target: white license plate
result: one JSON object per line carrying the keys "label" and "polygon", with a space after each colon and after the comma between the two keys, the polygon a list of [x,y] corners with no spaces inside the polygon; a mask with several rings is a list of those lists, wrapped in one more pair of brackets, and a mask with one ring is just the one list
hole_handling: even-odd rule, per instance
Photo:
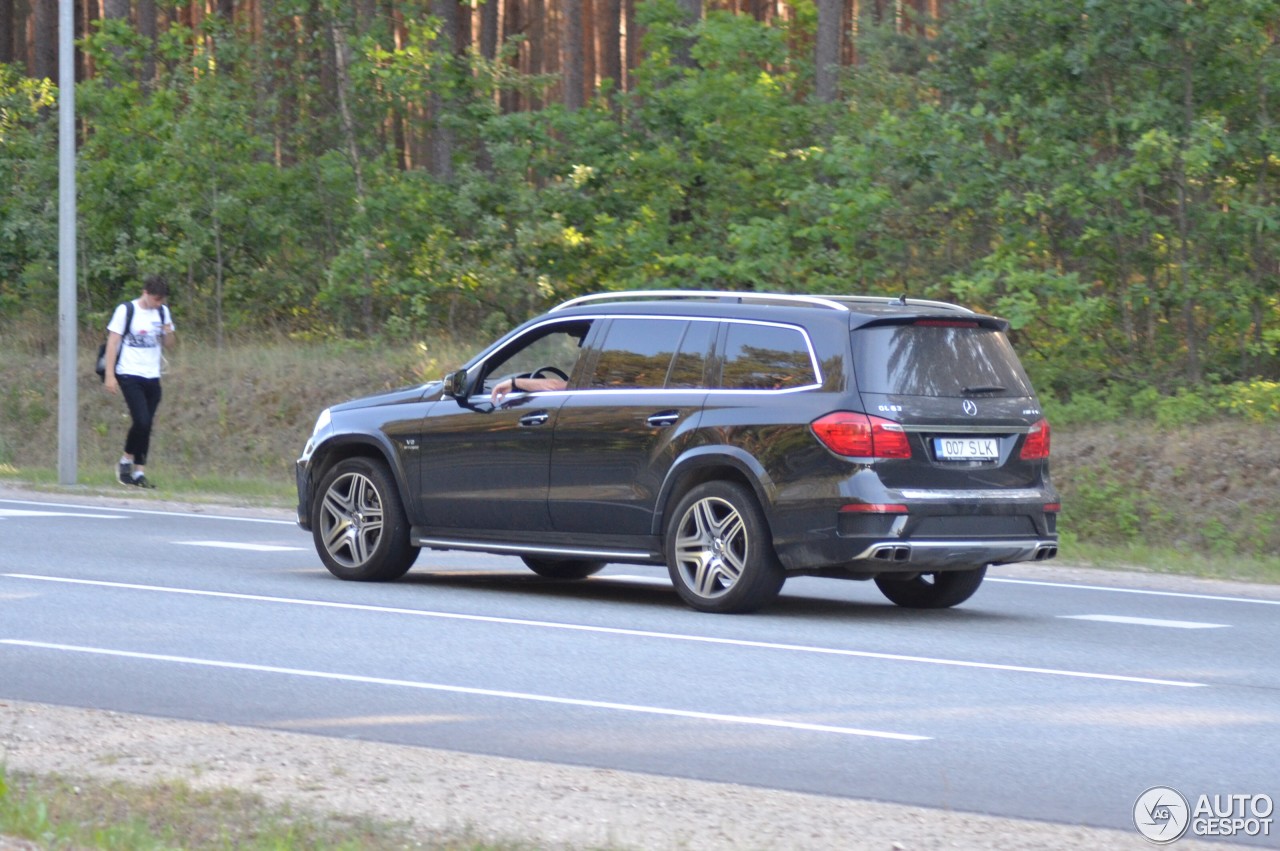
{"label": "white license plate", "polygon": [[942,460],[995,460],[999,455],[997,439],[991,438],[954,437],[956,438],[934,438],[936,456]]}

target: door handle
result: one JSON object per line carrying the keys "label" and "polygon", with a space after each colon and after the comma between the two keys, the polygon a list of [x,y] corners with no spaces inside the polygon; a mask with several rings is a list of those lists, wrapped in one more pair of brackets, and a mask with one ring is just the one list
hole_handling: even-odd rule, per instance
{"label": "door handle", "polygon": [[549,419],[549,415],[545,410],[532,413],[520,416],[519,423],[522,426],[539,426],[544,424]]}
{"label": "door handle", "polygon": [[679,418],[679,411],[665,411],[650,415],[646,420],[649,425],[655,427],[667,427],[675,424]]}

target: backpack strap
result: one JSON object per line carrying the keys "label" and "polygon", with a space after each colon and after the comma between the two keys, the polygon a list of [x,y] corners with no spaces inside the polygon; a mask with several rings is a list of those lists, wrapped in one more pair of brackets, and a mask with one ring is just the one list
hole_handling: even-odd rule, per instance
{"label": "backpack strap", "polygon": [[116,366],[118,366],[125,344],[125,338],[131,334],[131,329],[134,313],[134,304],[132,299],[124,303],[126,311],[124,327],[120,345],[117,352],[117,357]]}

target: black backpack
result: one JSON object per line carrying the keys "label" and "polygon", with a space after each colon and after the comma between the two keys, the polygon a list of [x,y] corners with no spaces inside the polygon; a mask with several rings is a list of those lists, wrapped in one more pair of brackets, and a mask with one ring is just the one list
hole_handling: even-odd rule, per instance
{"label": "black backpack", "polygon": [[[103,342],[99,347],[96,360],[95,371],[100,381],[105,382],[106,366],[105,360],[107,343]],[[130,332],[134,311],[134,303],[128,300],[125,304],[126,310],[126,319],[120,347],[117,351],[117,366],[124,344],[124,336]]]}

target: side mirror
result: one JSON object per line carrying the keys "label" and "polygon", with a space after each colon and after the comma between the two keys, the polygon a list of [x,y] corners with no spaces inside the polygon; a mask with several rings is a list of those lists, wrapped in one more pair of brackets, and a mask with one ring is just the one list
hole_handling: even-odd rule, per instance
{"label": "side mirror", "polygon": [[468,374],[466,370],[460,369],[445,376],[443,380],[443,391],[445,395],[455,398],[465,398],[466,394]]}

